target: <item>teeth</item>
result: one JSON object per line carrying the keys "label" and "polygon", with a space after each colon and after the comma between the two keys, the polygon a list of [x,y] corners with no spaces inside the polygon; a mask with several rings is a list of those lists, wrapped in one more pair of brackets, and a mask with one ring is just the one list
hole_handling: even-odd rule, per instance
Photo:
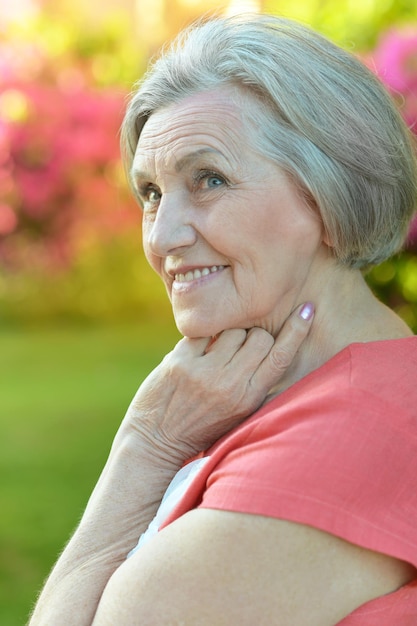
{"label": "teeth", "polygon": [[180,282],[190,282],[192,281],[216,272],[225,268],[223,265],[216,266],[215,266],[200,268],[202,269],[196,269],[192,271],[191,270],[183,274],[175,274],[175,281]]}

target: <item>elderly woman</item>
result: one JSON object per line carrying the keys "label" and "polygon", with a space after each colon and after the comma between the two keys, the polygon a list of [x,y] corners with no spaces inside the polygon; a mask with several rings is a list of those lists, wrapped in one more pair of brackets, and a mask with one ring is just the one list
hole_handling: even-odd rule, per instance
{"label": "elderly woman", "polygon": [[117,434],[106,465],[79,526],[51,574],[35,610],[31,625],[76,626],[144,625],[409,626],[417,624],[417,340],[405,324],[372,295],[360,270],[385,259],[401,247],[417,201],[416,167],[409,133],[379,82],[358,60],[312,31],[287,20],[263,16],[228,19],[214,18],[189,28],[153,66],[132,97],[122,128],[126,164],[134,191],[143,210],[143,241],[147,259],[167,287],[177,325],[184,338],[142,384]]}

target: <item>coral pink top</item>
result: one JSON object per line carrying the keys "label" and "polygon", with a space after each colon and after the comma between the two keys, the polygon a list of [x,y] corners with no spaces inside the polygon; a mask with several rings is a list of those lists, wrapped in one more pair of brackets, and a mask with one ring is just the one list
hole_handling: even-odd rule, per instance
{"label": "coral pink top", "polygon": [[[205,453],[205,458],[186,490],[160,527],[166,525],[187,511],[196,507],[212,508],[274,517],[310,525],[363,547],[409,562],[417,568],[417,337],[350,345],[327,362],[264,406]],[[367,603],[339,622],[339,626],[417,626],[417,580],[397,591]]]}

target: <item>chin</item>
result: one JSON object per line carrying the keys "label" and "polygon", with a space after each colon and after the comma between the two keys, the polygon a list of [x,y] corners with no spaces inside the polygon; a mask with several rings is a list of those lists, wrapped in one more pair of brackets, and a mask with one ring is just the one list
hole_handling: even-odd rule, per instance
{"label": "chin", "polygon": [[187,325],[182,325],[176,324],[177,328],[182,336],[191,339],[198,339],[212,337],[221,332],[221,331],[216,332],[206,328],[205,329],[198,327],[190,327]]}
{"label": "chin", "polygon": [[175,318],[175,322],[178,330],[183,336],[192,339],[212,337],[220,333],[225,329],[224,326],[212,321]]}

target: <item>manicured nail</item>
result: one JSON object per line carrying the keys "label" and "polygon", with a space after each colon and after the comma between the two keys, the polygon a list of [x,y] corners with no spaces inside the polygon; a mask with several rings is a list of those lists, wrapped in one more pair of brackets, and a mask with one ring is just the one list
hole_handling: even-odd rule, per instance
{"label": "manicured nail", "polygon": [[314,307],[313,303],[309,302],[306,302],[301,308],[299,312],[299,316],[303,319],[307,321],[311,320],[314,314]]}

